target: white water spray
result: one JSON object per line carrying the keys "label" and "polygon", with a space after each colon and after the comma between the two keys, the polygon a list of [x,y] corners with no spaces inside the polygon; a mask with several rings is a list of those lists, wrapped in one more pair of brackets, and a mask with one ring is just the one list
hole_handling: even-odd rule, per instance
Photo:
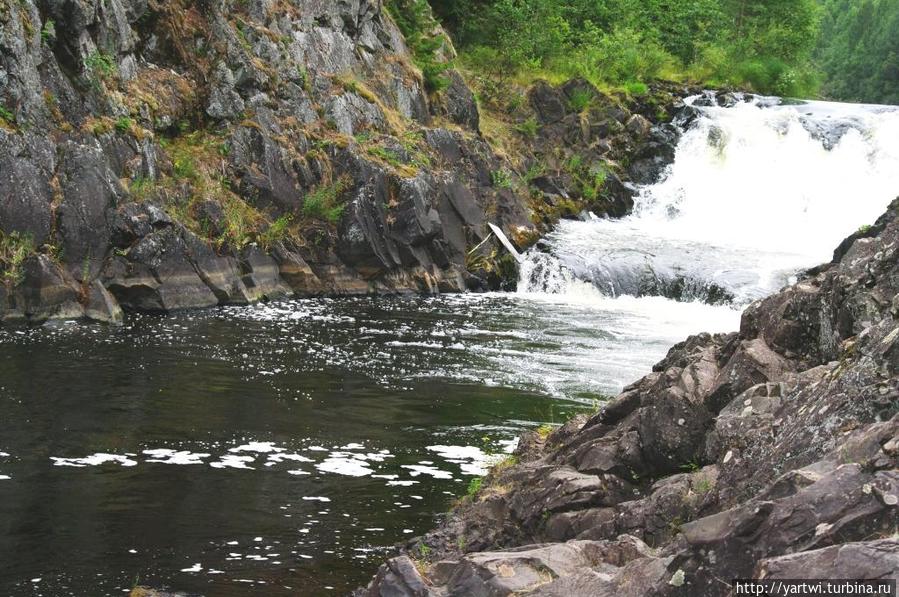
{"label": "white water spray", "polygon": [[[739,306],[777,290],[797,271],[829,260],[835,245],[858,228],[873,222],[899,193],[899,108],[813,102],[789,106],[772,105],[771,99],[740,103],[731,108],[701,108],[701,116],[681,138],[674,162],[660,182],[640,189],[633,215],[618,221],[594,219],[583,222],[564,222],[546,239],[549,255],[532,249],[521,271],[520,292],[531,297],[547,293],[566,296],[579,303],[593,290],[596,297],[665,295],[682,301],[702,300]],[[704,328],[699,320],[695,332]]]}

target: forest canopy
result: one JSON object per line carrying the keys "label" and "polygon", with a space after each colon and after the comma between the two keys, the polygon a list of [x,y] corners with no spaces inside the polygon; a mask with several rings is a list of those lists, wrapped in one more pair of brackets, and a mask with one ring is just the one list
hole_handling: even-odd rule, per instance
{"label": "forest canopy", "polygon": [[[460,61],[473,69],[503,77],[559,79],[581,76],[601,86],[639,90],[645,82],[658,78],[692,81],[710,86],[732,85],[784,96],[815,96],[821,94],[837,99],[899,103],[899,1],[885,0],[429,0],[435,15],[451,34],[460,54]],[[428,31],[425,15],[427,0],[388,0],[393,13],[405,15],[404,32]],[[419,47],[427,45],[420,36]]]}

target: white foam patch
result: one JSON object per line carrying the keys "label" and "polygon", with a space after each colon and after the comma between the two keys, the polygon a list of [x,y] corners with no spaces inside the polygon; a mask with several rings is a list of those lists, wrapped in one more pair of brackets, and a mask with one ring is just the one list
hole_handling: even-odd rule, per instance
{"label": "white foam patch", "polygon": [[192,566],[193,567],[182,569],[181,568],[181,572],[190,573],[196,573],[202,571],[203,569],[202,565],[199,563],[197,563]]}
{"label": "white foam patch", "polygon": [[407,487],[415,485],[419,483],[419,481],[411,480],[393,480],[386,483],[387,486],[398,486]]}
{"label": "white foam patch", "polygon": [[436,468],[432,466],[414,465],[402,465],[403,468],[410,470],[410,475],[414,477],[421,475],[428,475],[438,479],[452,479],[453,477],[451,473]]}
{"label": "white foam patch", "polygon": [[248,463],[254,462],[255,458],[251,456],[223,455],[219,461],[210,463],[210,466],[214,468],[229,468],[238,469],[253,470],[253,467],[248,466]]}
{"label": "white foam patch", "polygon": [[317,496],[306,496],[302,498],[305,501],[316,501],[325,503],[330,502],[331,502],[330,498]]}
{"label": "white foam patch", "polygon": [[314,461],[313,460],[300,454],[292,453],[275,453],[268,456],[267,461],[269,463],[277,464],[285,461],[309,463]]}
{"label": "white foam patch", "polygon": [[194,465],[203,464],[203,459],[210,457],[210,454],[200,453],[195,453],[188,451],[177,451],[169,449],[151,449],[142,451],[144,455],[151,456],[146,462],[155,463],[160,463],[174,465]]}
{"label": "white foam patch", "polygon": [[115,463],[125,467],[131,467],[136,466],[138,462],[126,456],[113,454],[98,453],[82,458],[72,458],[50,457],[55,466],[82,468],[90,466],[97,466],[109,463]]}
{"label": "white foam patch", "polygon": [[248,452],[263,454],[277,453],[286,451],[285,449],[277,446],[272,442],[250,442],[250,443],[232,448],[228,451],[233,453]]}
{"label": "white foam patch", "polygon": [[354,454],[342,452],[332,452],[329,457],[320,463],[316,464],[315,468],[322,472],[332,473],[346,476],[361,477],[370,475],[374,472],[368,465],[363,455]]}
{"label": "white foam patch", "polygon": [[443,457],[449,462],[459,465],[462,474],[473,476],[482,476],[486,475],[490,466],[500,460],[501,456],[493,454],[488,454],[478,447],[471,446],[439,445],[427,446],[428,450],[435,452]]}

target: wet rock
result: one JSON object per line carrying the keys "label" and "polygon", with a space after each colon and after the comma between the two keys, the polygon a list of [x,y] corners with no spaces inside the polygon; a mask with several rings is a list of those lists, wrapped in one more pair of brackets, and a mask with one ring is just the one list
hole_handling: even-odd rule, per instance
{"label": "wet rock", "polygon": [[98,145],[82,145],[71,143],[64,147],[61,183],[62,201],[57,210],[58,226],[63,239],[62,247],[70,270],[77,279],[87,282],[99,273],[109,246],[109,234],[107,222],[107,212],[115,208],[124,191],[118,178],[108,164],[106,155]]}
{"label": "wet rock", "polygon": [[401,556],[390,560],[382,566],[368,590],[355,591],[354,596],[359,597],[398,596],[396,597],[427,597],[439,595],[430,590],[429,586],[417,570],[411,559],[405,556]]}
{"label": "wet rock", "polygon": [[[452,512],[442,526],[419,540],[437,549],[444,562],[423,572],[436,591],[449,591],[455,582],[466,590],[535,595],[591,594],[728,595],[731,588],[721,578],[888,578],[897,574],[895,529],[899,520],[899,332],[894,313],[899,222],[889,214],[880,219],[875,235],[857,235],[840,249],[833,263],[816,268],[797,284],[747,308],[739,334],[693,336],[672,348],[651,374],[628,387],[587,422],[577,421],[551,442],[527,441],[527,460],[489,475],[476,499]],[[613,569],[568,553],[573,542],[612,540],[624,532],[657,548]],[[560,552],[578,563],[576,571],[555,567],[541,559]],[[461,543],[471,547],[463,557],[454,546]],[[522,563],[519,553],[534,557]]]}
{"label": "wet rock", "polygon": [[769,579],[793,579],[798,578],[821,579],[884,579],[895,578],[899,572],[899,542],[895,538],[853,543],[845,543],[825,548],[767,559],[760,561],[754,572],[754,577]]}
{"label": "wet rock", "polygon": [[44,244],[50,236],[53,223],[51,206],[53,192],[49,184],[47,176],[30,160],[12,156],[0,157],[0,230],[7,233],[17,231],[30,235],[37,246]]}

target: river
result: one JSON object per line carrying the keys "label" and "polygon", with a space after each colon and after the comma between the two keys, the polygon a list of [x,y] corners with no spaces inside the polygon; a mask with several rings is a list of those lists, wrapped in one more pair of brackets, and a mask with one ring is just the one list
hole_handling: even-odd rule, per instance
{"label": "river", "polygon": [[392,545],[426,531],[489,465],[513,449],[520,430],[563,421],[576,412],[588,411],[649,370],[674,343],[697,331],[734,331],[742,306],[787,284],[802,268],[825,261],[842,238],[875,219],[899,192],[899,110],[813,102],[789,106],[764,98],[727,108],[705,107],[683,136],[673,164],[661,182],[641,189],[633,216],[614,222],[591,217],[565,222],[525,256],[518,293],[427,297],[378,297],[300,300],[158,316],[130,316],[122,327],[67,323],[32,329],[0,328],[0,595],[122,595],[137,583],[217,595],[341,594],[366,581]]}

